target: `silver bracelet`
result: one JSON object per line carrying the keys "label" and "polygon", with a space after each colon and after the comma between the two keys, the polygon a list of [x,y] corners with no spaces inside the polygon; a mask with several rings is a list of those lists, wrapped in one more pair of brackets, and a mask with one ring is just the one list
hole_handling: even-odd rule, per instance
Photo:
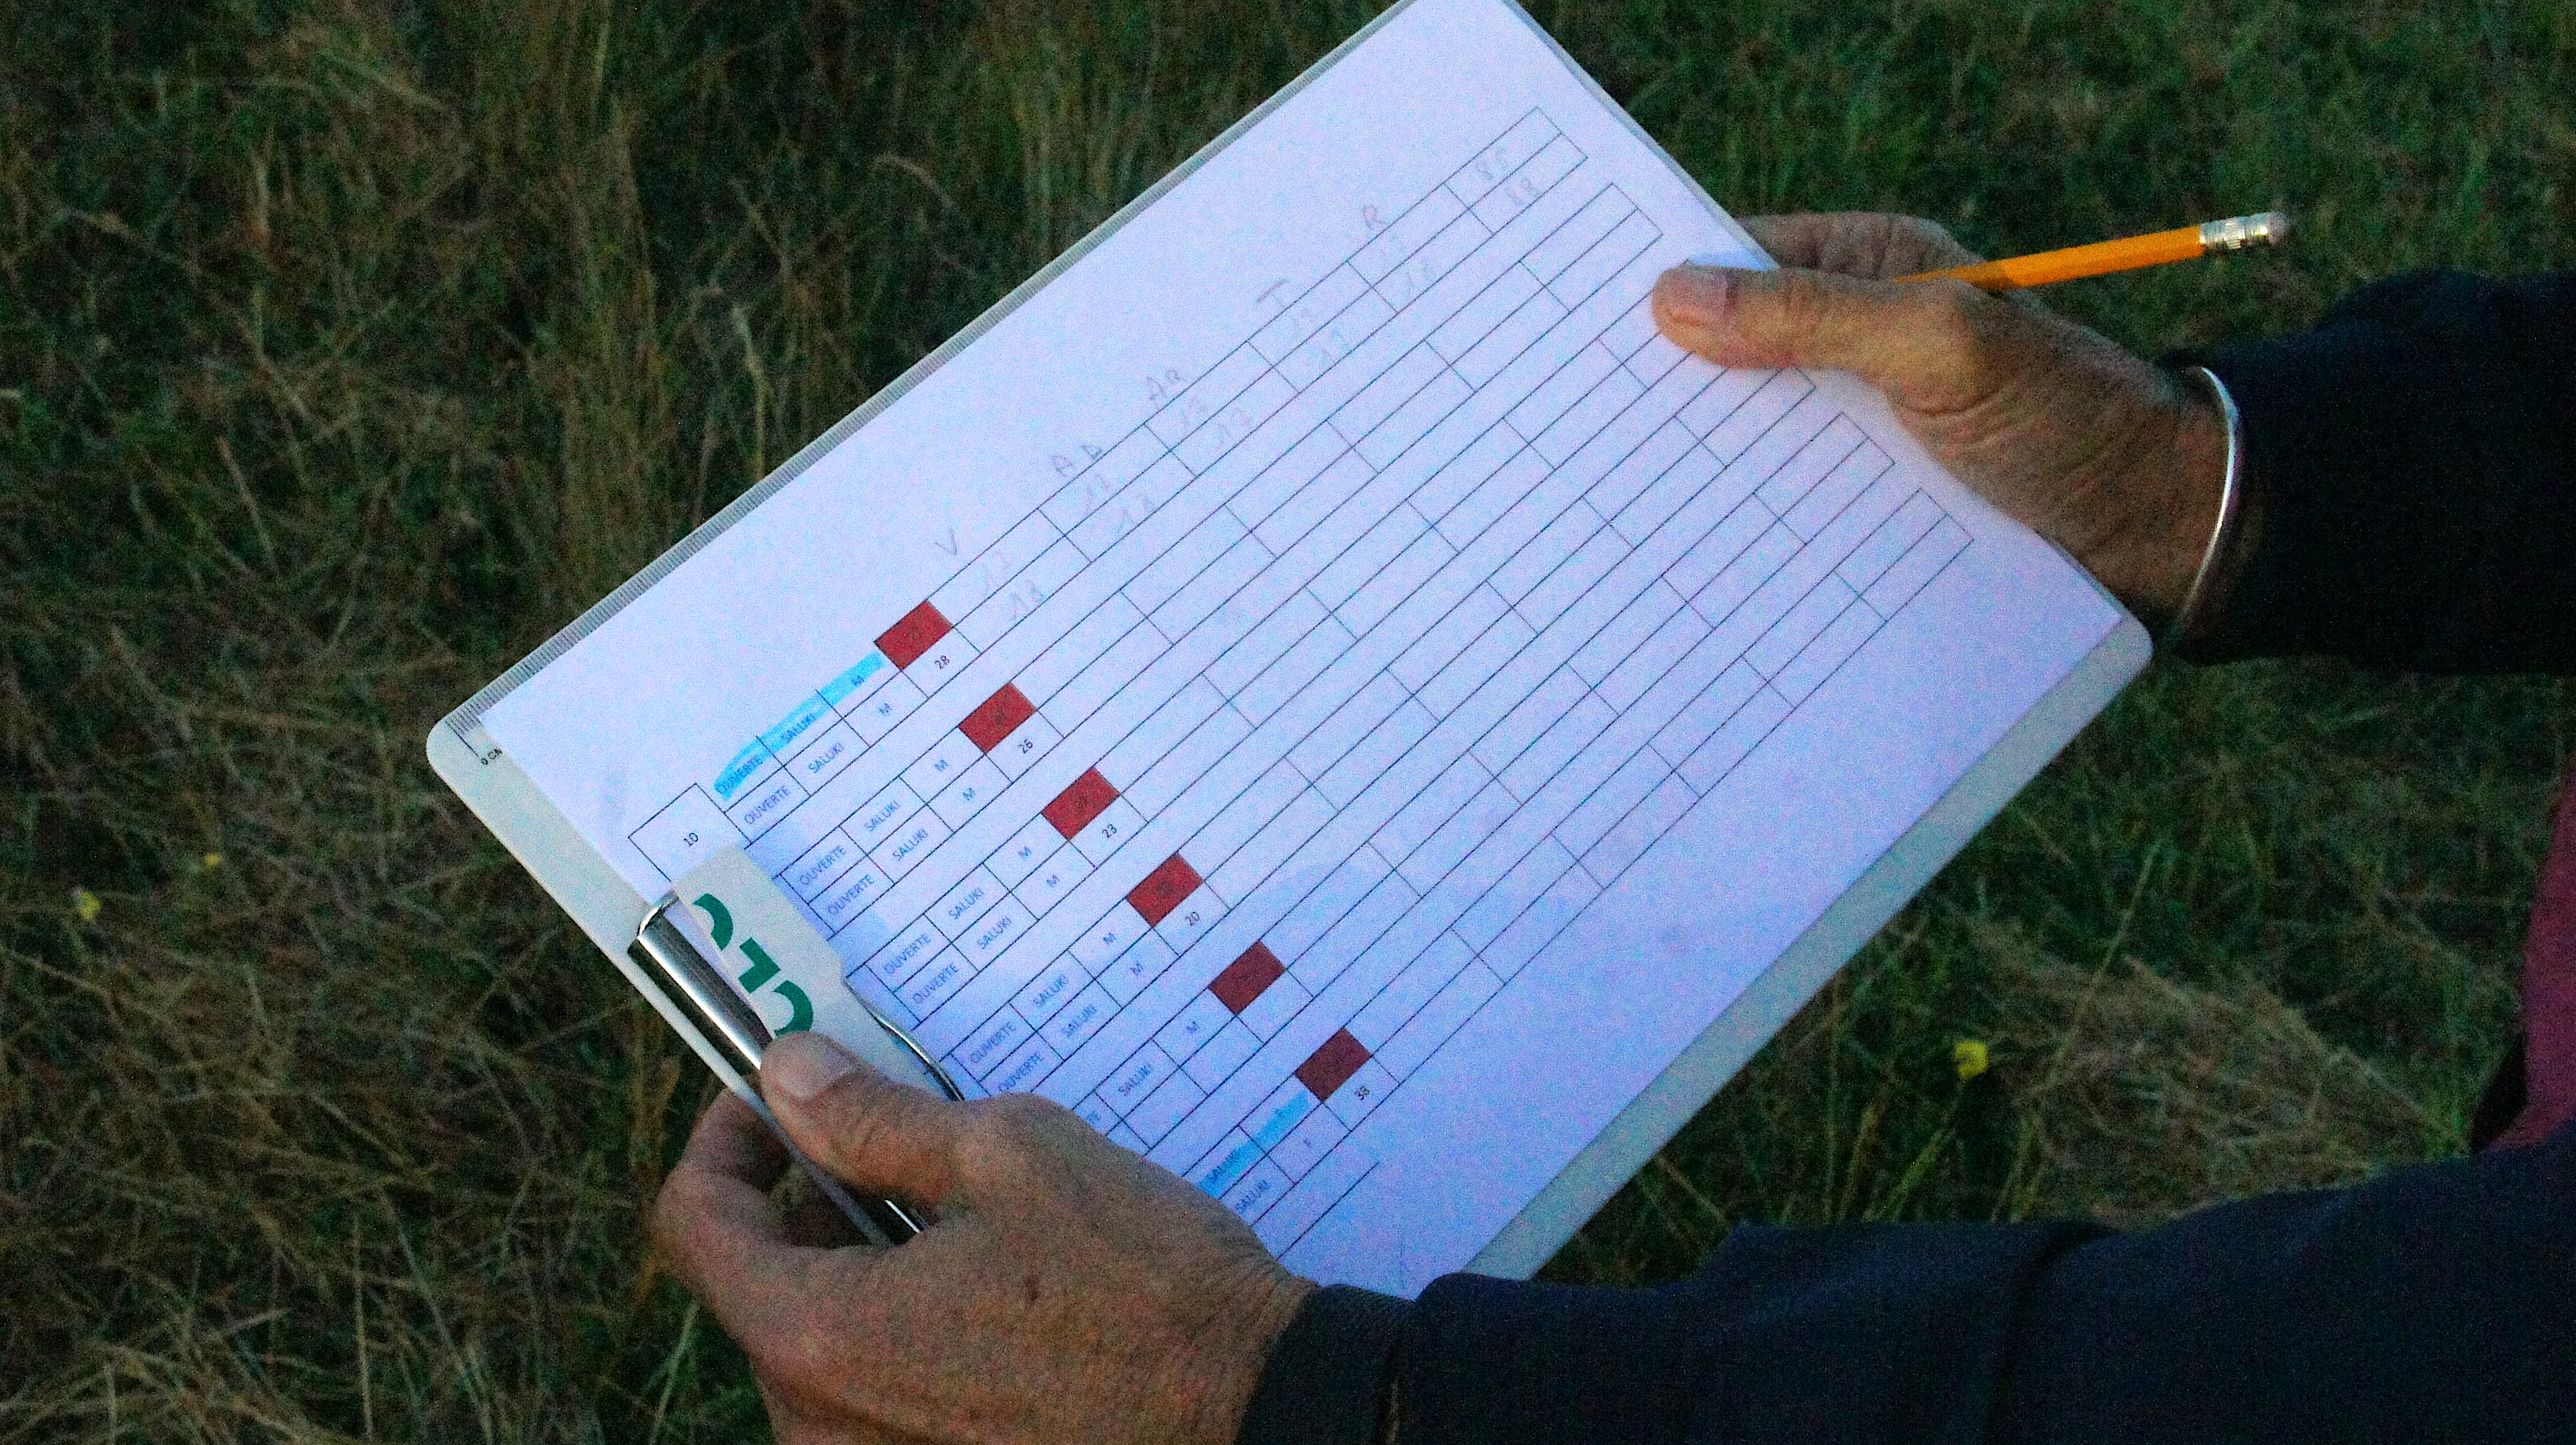
{"label": "silver bracelet", "polygon": [[2216,564],[2235,525],[2240,491],[2241,443],[2242,425],[2239,411],[2223,381],[2204,365],[2183,368],[2183,375],[2195,374],[2206,383],[2224,418],[2227,431],[2226,459],[2218,517],[2184,600],[2167,629],[2168,645],[2185,636]]}

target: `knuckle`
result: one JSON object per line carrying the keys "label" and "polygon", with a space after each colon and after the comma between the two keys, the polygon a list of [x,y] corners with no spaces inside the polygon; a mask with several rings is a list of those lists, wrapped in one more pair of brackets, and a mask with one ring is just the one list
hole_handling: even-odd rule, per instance
{"label": "knuckle", "polygon": [[652,1252],[667,1260],[678,1260],[686,1251],[685,1221],[675,1203],[671,1189],[666,1185],[657,1197],[647,1216],[646,1233]]}
{"label": "knuckle", "polygon": [[838,1331],[814,1326],[819,1323],[800,1319],[788,1328],[761,1331],[741,1344],[756,1370],[778,1383],[790,1383],[807,1391],[829,1383],[834,1375],[846,1371],[851,1364],[848,1340]]}
{"label": "knuckle", "polygon": [[1912,216],[1891,217],[1889,241],[1891,253],[1914,257],[1910,264],[1924,270],[1973,263],[1979,258],[1961,243],[1942,225],[1929,219]]}
{"label": "knuckle", "polygon": [[1045,1117],[1051,1113],[1055,1106],[1041,1096],[1029,1093],[1012,1093],[994,1096],[995,1111],[1013,1119],[1030,1120]]}
{"label": "knuckle", "polygon": [[1025,1134],[1024,1107],[1014,1096],[1004,1095],[979,1102],[958,1136],[957,1142],[962,1162],[972,1167],[1007,1158],[1020,1148]]}
{"label": "knuckle", "polygon": [[822,1345],[807,1338],[812,1332],[797,1328],[761,1328],[757,1325],[729,1325],[728,1330],[756,1377],[773,1390],[781,1390],[793,1396],[810,1396],[815,1378],[828,1372],[830,1362],[822,1356]]}
{"label": "knuckle", "polygon": [[895,1135],[894,1121],[886,1110],[867,1100],[841,1100],[829,1130],[831,1163],[847,1167],[859,1167],[888,1153]]}
{"label": "knuckle", "polygon": [[1017,1146],[1024,1147],[1049,1134],[1056,1132],[1070,1116],[1069,1112],[1053,1102],[1036,1095],[1015,1094],[1002,1096],[994,1100],[994,1112],[1008,1141]]}
{"label": "knuckle", "polygon": [[[887,1338],[899,1328],[880,1300],[873,1299],[865,1278],[835,1271],[814,1278],[814,1292],[769,1313],[736,1337],[758,1377],[771,1388],[809,1401],[838,1403],[844,1409],[859,1406],[882,1387],[885,1366],[876,1354],[852,1349],[852,1342]],[[729,1332],[738,1327],[728,1320]]]}
{"label": "knuckle", "polygon": [[1960,281],[1924,284],[1915,336],[1924,361],[1947,379],[1949,393],[1960,396],[1988,396],[2020,371],[2035,355],[2030,313],[2023,307]]}
{"label": "knuckle", "polygon": [[1775,312],[1786,333],[1793,338],[1813,331],[1825,318],[1828,294],[1821,276],[1809,271],[1789,271],[1779,273],[1780,279],[1775,296]]}
{"label": "knuckle", "polygon": [[1911,238],[1932,249],[1955,248],[1959,244],[1943,225],[1929,219],[1910,215],[1896,217],[1898,228]]}
{"label": "knuckle", "polygon": [[701,1212],[695,1206],[694,1190],[685,1173],[676,1171],[665,1179],[657,1193],[648,1217],[648,1231],[656,1247],[666,1254],[676,1255],[684,1249],[692,1226]]}
{"label": "knuckle", "polygon": [[666,1183],[656,1200],[649,1223],[649,1234],[656,1252],[688,1281],[697,1277],[697,1265],[712,1254],[719,1226],[704,1205],[697,1188],[676,1178]]}
{"label": "knuckle", "polygon": [[1036,1095],[1006,1094],[979,1101],[957,1140],[959,1168],[968,1176],[981,1179],[1016,1178],[1024,1172],[1071,1115],[1061,1107]]}
{"label": "knuckle", "polygon": [[1993,300],[1971,284],[1953,279],[1917,285],[1921,295],[1915,321],[1927,337],[1948,353],[1964,358],[1981,349],[1987,329],[1986,312]]}

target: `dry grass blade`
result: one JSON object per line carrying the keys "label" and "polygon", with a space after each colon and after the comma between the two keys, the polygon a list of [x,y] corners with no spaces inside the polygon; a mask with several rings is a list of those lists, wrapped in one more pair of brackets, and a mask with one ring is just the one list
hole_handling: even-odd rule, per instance
{"label": "dry grass blade", "polygon": [[2282,1189],[2321,1188],[2355,1182],[2392,1163],[2417,1159],[2444,1131],[2444,1124],[2363,1058],[2320,1037],[2302,1014],[2260,983],[2241,976],[2201,985],[2175,980],[2131,959],[2100,980],[2083,971],[2008,950],[1995,982],[2004,1036],[2063,1040],[2057,1060],[2012,1087],[2012,1102],[2031,1140],[2014,1211],[2028,1216],[2087,1215],[2124,1228],[2156,1223],[2207,1203]]}

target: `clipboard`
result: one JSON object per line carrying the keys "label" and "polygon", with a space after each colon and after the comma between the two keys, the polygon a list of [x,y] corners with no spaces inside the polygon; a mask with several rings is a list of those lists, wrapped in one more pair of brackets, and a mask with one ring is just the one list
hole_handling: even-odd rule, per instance
{"label": "clipboard", "polygon": [[[1848,888],[1466,1260],[1447,1263],[1487,1274],[1524,1278],[1547,1260],[1805,1002],[2144,667],[2151,650],[2146,630],[2112,602],[2116,619],[2095,645]],[[758,1106],[741,1057],[711,1017],[631,948],[658,905],[620,875],[482,725],[487,711],[597,631],[1037,297],[1042,291],[1375,37],[1430,0],[1406,0],[1380,16],[1003,299],[433,728],[426,745],[433,768],[729,1088]],[[1745,246],[1751,239],[1516,5],[1510,12]]]}

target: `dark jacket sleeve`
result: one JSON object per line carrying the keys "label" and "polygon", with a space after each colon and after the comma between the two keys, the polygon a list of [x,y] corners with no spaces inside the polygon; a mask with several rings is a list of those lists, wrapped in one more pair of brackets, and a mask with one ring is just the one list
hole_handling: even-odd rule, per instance
{"label": "dark jacket sleeve", "polygon": [[2241,411],[2251,542],[2221,615],[2183,653],[2202,662],[2287,653],[2327,653],[2374,665],[2436,671],[2576,671],[2576,272],[2502,283],[2451,273],[2418,273],[2378,282],[2343,299],[2312,332],[2179,358],[2208,364],[2228,386]]}
{"label": "dark jacket sleeve", "polygon": [[[2162,1228],[2120,1236],[2072,1225],[1873,1225],[1736,1231],[1694,1278],[1658,1289],[1579,1289],[1448,1275],[1410,1305],[1348,1289],[1318,1293],[1273,1352],[1240,1442],[1377,1442],[1389,1417],[1401,1443],[1549,1442],[2154,1442],[2461,1439],[2563,1443],[2576,1416],[2576,1126],[2538,1147],[2401,1170],[2348,1190],[2274,1196],[2209,1208]],[[1357,1356],[1381,1377],[1376,1391],[1314,1392]]]}

